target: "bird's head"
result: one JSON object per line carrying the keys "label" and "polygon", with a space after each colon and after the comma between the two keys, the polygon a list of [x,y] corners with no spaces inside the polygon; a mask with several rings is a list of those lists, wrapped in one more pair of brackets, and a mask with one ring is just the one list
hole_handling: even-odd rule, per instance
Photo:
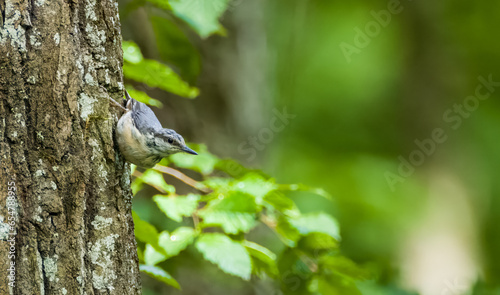
{"label": "bird's head", "polygon": [[186,145],[183,137],[171,129],[164,128],[159,130],[155,130],[150,141],[152,146],[150,147],[157,151],[159,155],[163,157],[180,152],[184,152],[192,154],[197,156],[197,153]]}

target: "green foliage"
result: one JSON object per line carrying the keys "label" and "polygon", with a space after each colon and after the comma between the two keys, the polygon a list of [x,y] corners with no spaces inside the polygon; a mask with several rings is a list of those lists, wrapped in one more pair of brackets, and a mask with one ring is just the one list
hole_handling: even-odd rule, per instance
{"label": "green foliage", "polygon": [[249,253],[251,257],[252,263],[252,273],[253,273],[262,278],[266,275],[273,277],[278,277],[278,270],[276,264],[276,255],[268,249],[256,243],[244,240],[243,243]]}
{"label": "green foliage", "polygon": [[[355,282],[369,278],[370,274],[339,253],[340,231],[338,223],[331,215],[321,212],[302,214],[288,193],[299,191],[330,199],[328,192],[301,184],[281,184],[261,171],[249,169],[232,159],[221,159],[210,153],[205,145],[189,145],[200,154],[196,156],[180,153],[163,160],[161,165],[169,165],[168,169],[160,168],[134,172],[135,179],[132,184],[134,194],[148,185],[160,192],[152,198],[159,209],[167,218],[175,222],[173,232],[162,228],[160,233],[156,228],[133,213],[136,237],[139,242],[138,252],[142,271],[172,287],[180,288],[179,284],[163,267],[183,252],[198,251],[205,260],[217,266],[223,272],[249,281],[253,275],[262,278],[273,278],[286,294],[359,294]],[[168,18],[152,16],[151,20],[163,60],[179,71],[180,75],[167,65],[154,60],[144,58],[138,46],[131,41],[123,42],[124,58],[124,74],[127,79],[192,99],[198,95],[198,89],[189,85],[183,78],[193,82],[200,69],[200,60],[198,52],[174,21]],[[224,31],[218,20],[227,8],[229,0],[147,0],[152,4],[166,11],[189,25],[202,38]],[[274,232],[283,244],[278,255],[267,248],[258,240],[250,241],[251,232],[258,227],[265,227]],[[193,194],[179,195],[176,188],[165,181],[163,174],[170,174],[192,187]],[[150,105],[161,107],[161,102],[151,98],[145,93],[127,84],[127,89],[133,97]],[[185,169],[197,174],[197,180],[192,180],[176,169]]]}
{"label": "green foliage", "polygon": [[136,238],[137,239],[142,242],[151,244],[155,244],[157,243],[156,238],[158,236],[158,232],[154,226],[145,221],[141,220],[139,216],[134,212],[132,212],[132,214],[134,222],[134,231]]}
{"label": "green foliage", "polygon": [[181,168],[185,168],[193,170],[205,175],[212,173],[216,164],[218,160],[215,156],[208,152],[205,145],[192,145],[194,149],[198,152],[198,156],[194,157],[191,155],[183,153],[178,153],[171,156],[170,159],[175,165]]}
{"label": "green foliage", "polygon": [[130,86],[127,86],[127,90],[131,97],[132,97],[138,101],[153,106],[160,108],[164,105],[158,100],[150,97],[144,92],[139,90],[137,90]]}
{"label": "green foliage", "polygon": [[161,268],[149,265],[140,265],[140,271],[141,271],[158,280],[163,282],[168,285],[169,285],[178,289],[180,289],[180,285],[178,283],[171,275]]}
{"label": "green foliage", "polygon": [[161,173],[158,172],[154,170],[147,170],[141,177],[134,180],[138,183],[145,183],[150,185],[158,189],[172,194],[175,193],[175,187],[166,183]]}
{"label": "green foliage", "polygon": [[[340,232],[338,222],[329,214],[318,212],[304,214],[299,211],[293,200],[286,196],[291,187],[301,187],[301,185],[289,185],[279,184],[273,179],[260,172],[242,168],[245,173],[228,173],[223,178],[219,175],[228,169],[223,164],[228,160],[221,160],[208,152],[205,146],[199,145],[194,148],[200,154],[189,161],[187,157],[171,157],[168,163],[173,167],[180,167],[198,172],[203,181],[189,184],[195,189],[200,190],[200,193],[181,196],[167,186],[160,171],[175,171],[178,178],[180,171],[160,168],[147,170],[134,181],[150,185],[160,190],[170,191],[166,194],[155,195],[153,199],[161,211],[169,218],[184,225],[177,228],[172,232],[162,231],[159,235],[156,230],[138,219],[139,226],[136,230],[137,239],[146,244],[143,261],[147,265],[160,267],[160,263],[167,261],[192,245],[201,253],[204,259],[218,266],[224,272],[249,281],[252,274],[262,278],[269,277],[282,281],[282,290],[293,294],[329,294],[334,291],[338,294],[357,294],[356,281],[370,278],[370,274],[351,261],[339,254]],[[265,225],[275,232],[281,239],[285,248],[284,252],[279,256],[257,242],[245,240],[246,235],[259,225]],[[310,193],[319,191],[307,188]],[[187,219],[193,219],[186,224]]]}
{"label": "green foliage", "polygon": [[203,209],[198,212],[203,221],[202,224],[204,227],[215,226],[221,226],[225,233],[232,234],[236,234],[240,232],[247,232],[256,225],[256,214],[258,211],[254,196],[237,192],[232,192],[230,195],[226,196],[219,194],[218,198],[211,200]]}
{"label": "green foliage", "polygon": [[307,235],[307,234],[316,232],[319,233],[324,233],[340,241],[339,227],[337,221],[333,219],[330,215],[323,213],[313,213],[311,214],[305,214],[297,218],[290,218],[289,221],[302,235]]}
{"label": "green foliage", "polygon": [[135,63],[125,60],[123,68],[124,74],[126,77],[136,81],[141,82],[151,87],[156,87],[183,97],[192,98],[196,97],[199,92],[197,88],[190,86],[185,82],[168,66],[153,60],[143,59],[142,61]]}
{"label": "green foliage", "polygon": [[188,227],[179,227],[174,231],[170,234],[166,231],[162,232],[159,237],[159,241],[158,242],[161,248],[163,248],[165,252],[167,257],[172,257],[177,255],[191,244],[192,244],[194,240],[198,233],[192,228]]}
{"label": "green foliage", "polygon": [[181,222],[183,216],[190,216],[194,212],[198,205],[199,197],[198,195],[190,194],[190,195],[183,197],[172,196],[170,197],[159,195],[154,196],[153,199],[156,203],[159,208],[170,218],[175,221]]}
{"label": "green foliage", "polygon": [[205,38],[214,33],[224,33],[223,27],[219,24],[218,20],[222,15],[226,9],[230,0],[169,0],[170,4],[175,15],[187,23],[203,38]]}
{"label": "green foliage", "polygon": [[[191,86],[169,66],[154,60],[144,58],[138,46],[133,41],[122,41],[123,53],[123,73],[126,78],[154,88],[158,88],[177,95],[188,98],[195,98],[200,93],[197,88]],[[177,66],[181,75],[192,82],[200,72],[200,55],[182,31],[175,23],[166,18],[152,17],[151,21],[155,34],[162,58],[167,62]],[[230,0],[146,0],[151,4],[172,14],[189,25],[200,37],[205,38],[215,33],[224,34],[224,29],[218,21],[228,6]],[[131,96],[141,101],[161,108],[161,103],[149,97],[146,93],[132,90]],[[142,1],[133,1],[131,8],[136,8],[146,3]],[[133,89],[128,84],[126,89]]]}
{"label": "green foliage", "polygon": [[240,277],[245,280],[249,280],[250,278],[252,268],[250,256],[249,254],[243,245],[222,234],[216,233],[208,233],[200,235],[200,236],[196,243],[196,247],[203,255],[205,259],[215,264],[226,273]]}
{"label": "green foliage", "polygon": [[192,45],[190,41],[181,29],[171,20],[165,17],[153,16],[150,19],[155,35],[159,53],[162,60],[167,61],[178,69],[180,75],[190,83],[195,81],[201,69],[201,58],[196,48]]}
{"label": "green foliage", "polygon": [[171,8],[170,3],[169,5],[169,0],[147,0],[147,2],[148,2],[159,8],[166,10],[170,10]]}

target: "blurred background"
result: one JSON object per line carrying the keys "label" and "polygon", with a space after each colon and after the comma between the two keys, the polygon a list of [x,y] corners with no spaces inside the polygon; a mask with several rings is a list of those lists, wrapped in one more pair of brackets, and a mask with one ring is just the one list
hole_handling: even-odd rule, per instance
{"label": "blurred background", "polygon": [[[162,102],[164,108],[155,110],[164,126],[175,129],[190,142],[206,144],[211,152],[222,158],[234,158],[250,167],[261,169],[283,183],[301,183],[326,189],[333,197],[333,202],[308,193],[289,193],[302,212],[325,211],[336,217],[341,226],[341,252],[360,265],[367,265],[376,270],[376,278],[358,284],[361,294],[422,294],[427,295],[500,294],[500,181],[496,180],[500,161],[500,83],[500,42],[498,38],[500,1],[404,1],[236,0],[227,2],[227,9],[219,20],[224,28],[210,37],[202,38],[182,22],[163,10],[140,0],[119,0],[123,38],[137,43],[145,57],[167,63],[188,83],[200,89],[200,96],[192,100],[140,85],[135,87]],[[177,292],[147,277],[143,281],[144,294],[282,294],[273,282],[253,279],[248,282],[226,275],[188,249],[166,266],[184,288]],[[134,209],[152,224],[173,229],[176,225],[162,215],[150,199],[153,193],[146,190],[134,199]],[[250,233],[262,240],[277,254],[282,250],[271,233],[259,227]],[[193,1],[197,5],[214,6],[218,1]]]}

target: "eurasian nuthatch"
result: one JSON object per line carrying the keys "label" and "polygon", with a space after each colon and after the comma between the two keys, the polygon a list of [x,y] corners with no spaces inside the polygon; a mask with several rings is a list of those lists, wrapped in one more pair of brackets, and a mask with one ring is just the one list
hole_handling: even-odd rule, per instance
{"label": "eurasian nuthatch", "polygon": [[185,145],[183,137],[171,129],[163,128],[153,111],[145,104],[137,101],[131,97],[126,91],[127,104],[125,112],[118,121],[116,132],[116,137],[120,151],[124,155],[125,160],[138,166],[146,168],[150,168],[154,166],[163,158],[175,153],[181,152],[185,152],[196,155],[197,153]]}

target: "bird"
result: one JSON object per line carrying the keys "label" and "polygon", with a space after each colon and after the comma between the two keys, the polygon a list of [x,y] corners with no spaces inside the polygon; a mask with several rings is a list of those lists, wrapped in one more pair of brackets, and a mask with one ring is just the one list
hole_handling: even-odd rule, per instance
{"label": "bird", "polygon": [[153,111],[147,105],[132,98],[125,89],[125,94],[127,101],[126,108],[110,97],[113,102],[126,111],[118,121],[116,131],[116,139],[120,151],[126,161],[144,168],[152,168],[163,158],[176,153],[182,152],[194,155],[198,154],[186,145],[184,138],[175,131],[167,128],[163,128]]}

